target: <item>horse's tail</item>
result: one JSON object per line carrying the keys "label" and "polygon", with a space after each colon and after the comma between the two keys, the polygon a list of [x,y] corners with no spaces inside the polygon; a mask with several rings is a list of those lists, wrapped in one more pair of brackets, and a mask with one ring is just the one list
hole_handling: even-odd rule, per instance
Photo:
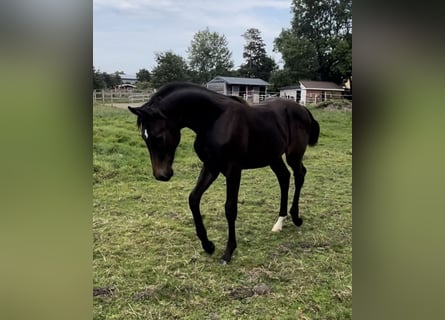
{"label": "horse's tail", "polygon": [[311,112],[305,107],[305,108],[309,115],[311,120],[309,136],[309,144],[310,146],[314,146],[317,144],[320,132],[320,128],[319,124],[314,118]]}

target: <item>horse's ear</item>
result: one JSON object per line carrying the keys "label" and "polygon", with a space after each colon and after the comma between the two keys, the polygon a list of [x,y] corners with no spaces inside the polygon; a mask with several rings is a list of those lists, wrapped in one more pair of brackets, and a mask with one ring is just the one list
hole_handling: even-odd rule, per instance
{"label": "horse's ear", "polygon": [[142,116],[143,113],[140,107],[134,107],[128,106],[128,109],[134,114],[138,116]]}
{"label": "horse's ear", "polygon": [[166,119],[166,117],[160,110],[151,108],[145,109],[144,109],[140,107],[134,107],[128,106],[128,108],[131,112],[139,117],[145,117],[153,119]]}

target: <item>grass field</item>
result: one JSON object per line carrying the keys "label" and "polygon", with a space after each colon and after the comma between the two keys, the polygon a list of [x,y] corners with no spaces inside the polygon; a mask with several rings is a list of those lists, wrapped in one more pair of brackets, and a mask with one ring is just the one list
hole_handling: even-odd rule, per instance
{"label": "grass field", "polygon": [[188,207],[188,196],[196,181],[201,165],[193,150],[194,133],[184,128],[174,164],[175,175],[170,182],[159,182],[152,177],[150,163],[145,145],[139,135],[134,116],[126,110],[95,105],[94,110],[93,148],[94,154],[93,194],[94,272],[93,311],[96,319],[352,319],[352,112],[313,110],[313,114],[320,124],[321,133],[318,145],[307,150],[304,162],[307,174],[300,201],[300,212],[304,222],[301,228],[295,227],[288,218],[281,233],[272,233],[271,229],[277,218],[279,205],[279,185],[270,168],[243,171],[240,191],[237,227],[238,247],[230,264],[224,266],[218,263],[226,244],[227,225],[224,213],[225,183],[222,174],[203,196],[201,207],[209,237],[216,245],[216,252],[211,256],[205,254],[196,236],[192,216]]}

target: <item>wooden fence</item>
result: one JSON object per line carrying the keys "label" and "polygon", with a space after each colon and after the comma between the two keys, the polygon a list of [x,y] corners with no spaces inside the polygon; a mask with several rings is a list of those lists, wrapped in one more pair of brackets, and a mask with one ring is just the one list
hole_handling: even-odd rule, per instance
{"label": "wooden fence", "polygon": [[140,104],[148,101],[152,94],[152,92],[147,91],[133,90],[129,91],[121,90],[123,91],[115,90],[93,90],[93,103],[109,104],[113,105],[115,102],[116,104],[123,103],[135,104],[134,103]]}
{"label": "wooden fence", "polygon": [[[120,104],[124,103],[133,104],[141,104],[149,100],[153,92],[137,90],[127,91],[105,90],[93,90],[93,103],[110,104]],[[258,104],[274,98],[280,97],[279,92],[269,92],[271,93],[261,94],[255,93],[248,95],[244,94],[240,96],[251,104]],[[352,95],[342,94],[341,95],[327,98],[328,97],[307,97],[306,104],[317,104],[326,100],[348,99],[352,101]],[[296,97],[283,97],[280,98],[290,99],[296,101]]]}

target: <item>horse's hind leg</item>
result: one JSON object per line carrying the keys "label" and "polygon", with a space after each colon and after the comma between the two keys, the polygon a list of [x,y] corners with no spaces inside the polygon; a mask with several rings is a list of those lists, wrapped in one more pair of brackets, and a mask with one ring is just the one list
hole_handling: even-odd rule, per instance
{"label": "horse's hind leg", "polygon": [[200,211],[200,202],[203,194],[219,175],[219,171],[212,171],[204,164],[199,177],[197,183],[195,187],[192,191],[189,197],[189,205],[193,215],[196,231],[197,235],[201,242],[203,248],[207,253],[211,254],[214,252],[215,248],[214,244],[208,239],[206,230],[203,223],[202,218]]}
{"label": "horse's hind leg", "polygon": [[273,171],[277,177],[280,187],[281,195],[279,216],[277,221],[274,225],[272,229],[273,232],[277,232],[282,230],[283,222],[287,215],[287,210],[288,194],[290,175],[289,171],[286,166],[282,158],[280,158],[270,166]]}
{"label": "horse's hind leg", "polygon": [[291,216],[293,221],[296,226],[301,226],[303,222],[302,218],[299,217],[299,201],[301,189],[303,185],[306,172],[306,168],[304,166],[302,162],[302,157],[287,156],[287,161],[293,170],[294,174],[295,186],[295,191],[292,205],[290,211]]}

